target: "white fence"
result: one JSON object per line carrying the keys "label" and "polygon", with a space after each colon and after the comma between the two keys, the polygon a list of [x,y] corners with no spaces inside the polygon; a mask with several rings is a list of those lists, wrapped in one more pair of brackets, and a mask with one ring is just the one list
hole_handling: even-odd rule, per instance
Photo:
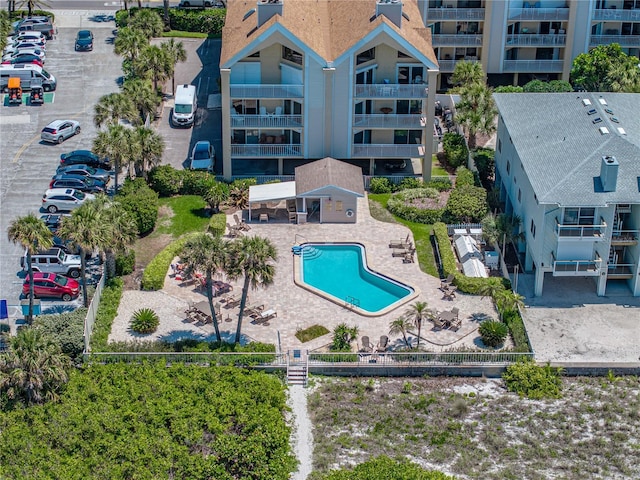
{"label": "white fence", "polygon": [[85,318],[84,327],[84,353],[90,353],[90,341],[101,297],[102,290],[103,290],[106,278],[106,272],[103,271],[102,275],[96,287],[95,292],[88,308],[87,314]]}

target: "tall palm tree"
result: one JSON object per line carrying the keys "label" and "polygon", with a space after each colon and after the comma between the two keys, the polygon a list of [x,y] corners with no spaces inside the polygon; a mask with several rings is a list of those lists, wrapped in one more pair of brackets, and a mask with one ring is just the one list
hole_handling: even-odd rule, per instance
{"label": "tall palm tree", "polygon": [[142,9],[137,11],[133,17],[128,23],[128,27],[139,31],[149,40],[153,37],[160,37],[165,28],[161,17],[155,9]]}
{"label": "tall palm tree", "polygon": [[147,79],[137,78],[133,78],[125,81],[123,85],[122,92],[124,94],[131,100],[138,112],[140,118],[145,120],[147,116],[153,114],[161,101],[161,98],[153,88],[151,81]]}
{"label": "tall palm tree", "polygon": [[500,309],[504,311],[508,310],[517,311],[520,307],[520,309],[525,307],[524,301],[525,297],[517,293],[510,290],[505,290],[498,292],[495,298],[496,303]]}
{"label": "tall palm tree", "polygon": [[456,63],[451,79],[452,83],[463,88],[475,84],[485,84],[485,74],[482,68],[481,63],[469,61],[460,61]]}
{"label": "tall palm tree", "polygon": [[242,319],[249,288],[265,287],[272,284],[275,274],[275,263],[277,256],[277,250],[268,238],[257,236],[251,236],[236,240],[231,243],[227,268],[227,275],[234,280],[243,275],[244,279],[235,342],[240,343]]}
{"label": "tall palm tree", "polygon": [[459,92],[461,98],[460,102],[456,105],[456,121],[460,124],[464,126],[468,133],[469,148],[473,150],[476,146],[478,133],[490,134],[496,129],[495,119],[497,114],[497,110],[492,95],[492,89],[481,83],[477,83],[467,87],[462,87]]}
{"label": "tall palm tree", "polygon": [[427,302],[418,301],[413,304],[409,306],[405,313],[407,317],[407,319],[415,325],[418,330],[417,348],[419,349],[421,333],[421,329],[423,321],[433,317],[433,313],[428,308]]}
{"label": "tall palm tree", "polygon": [[137,60],[133,63],[134,71],[139,77],[146,78],[150,78],[152,82],[154,91],[158,91],[158,84],[167,79],[170,68],[170,61],[165,51],[156,45],[150,45],[141,51],[140,55]]}
{"label": "tall palm tree", "polygon": [[149,44],[149,41],[145,34],[139,30],[127,26],[119,29],[114,44],[114,52],[119,55],[122,55],[128,62],[135,62],[143,49]]}
{"label": "tall palm tree", "polygon": [[393,335],[402,334],[405,343],[408,349],[411,347],[406,335],[408,330],[412,326],[412,322],[405,316],[401,316],[392,321],[389,325],[389,335]]}
{"label": "tall palm tree", "polygon": [[58,228],[58,232],[61,237],[69,240],[75,244],[80,250],[81,266],[81,273],[83,292],[83,300],[85,308],[89,306],[87,289],[86,268],[86,254],[93,251],[97,248],[104,246],[109,239],[109,227],[102,219],[98,209],[91,205],[92,202],[85,202],[83,205],[73,211],[71,217],[65,217]]}
{"label": "tall palm tree", "polygon": [[115,179],[115,193],[117,193],[118,185],[118,176],[123,165],[129,165],[137,156],[137,148],[132,142],[132,130],[121,125],[112,125],[105,131],[100,131],[94,140],[93,145],[93,150],[96,154],[110,158],[114,163]]}
{"label": "tall palm tree", "polygon": [[[8,12],[5,9],[0,12],[0,49],[4,50],[7,44],[7,38],[12,30]],[[9,2],[9,7],[11,6],[11,2]]]}
{"label": "tall palm tree", "polygon": [[218,342],[222,341],[219,328],[219,320],[216,315],[213,303],[213,276],[218,272],[224,269],[227,256],[227,242],[218,237],[203,232],[190,239],[186,242],[180,255],[182,261],[186,264],[188,269],[193,271],[199,269],[205,272],[206,283],[205,287],[217,340]]}
{"label": "tall palm tree", "polygon": [[[53,235],[44,222],[34,214],[28,214],[28,215],[14,219],[11,223],[8,230],[8,239],[15,244],[19,244],[26,249],[26,256],[27,270],[29,278],[33,279],[32,255],[39,251],[49,249],[53,244]],[[28,314],[26,319],[29,324],[33,322],[33,312],[34,282],[30,280],[29,287],[29,305]]]}
{"label": "tall palm tree", "polygon": [[185,62],[187,59],[187,53],[182,42],[177,42],[173,37],[169,40],[161,43],[160,47],[166,54],[168,61],[169,69],[168,73],[171,77],[172,81],[172,86],[171,93],[175,92],[175,67],[178,62]]}
{"label": "tall palm tree", "polygon": [[102,96],[99,100],[95,107],[94,120],[95,126],[99,128],[105,125],[117,125],[120,119],[124,119],[135,123],[139,123],[140,119],[139,113],[136,111],[136,107],[131,98],[127,94],[115,92]]}
{"label": "tall palm tree", "polygon": [[497,279],[493,280],[495,281],[483,282],[479,289],[477,293],[480,294],[482,299],[489,297],[493,299],[500,295],[501,292],[505,290],[501,282]]}
{"label": "tall palm tree", "polygon": [[170,5],[170,1],[168,0],[163,0],[163,17],[164,27],[167,31],[170,30],[170,17],[169,13]]}
{"label": "tall palm tree", "polygon": [[24,328],[19,331],[16,336],[10,338],[8,351],[0,357],[0,391],[6,392],[9,399],[16,402],[23,402],[27,405],[39,404],[49,400],[55,400],[62,385],[68,381],[67,369],[71,366],[69,357],[62,353],[60,347],[40,330],[32,328]]}
{"label": "tall palm tree", "polygon": [[134,159],[135,163],[136,176],[141,175],[146,176],[149,170],[160,163],[164,149],[164,141],[161,135],[149,128],[145,127],[138,127],[133,132],[131,141],[138,145],[139,151],[139,156]]}

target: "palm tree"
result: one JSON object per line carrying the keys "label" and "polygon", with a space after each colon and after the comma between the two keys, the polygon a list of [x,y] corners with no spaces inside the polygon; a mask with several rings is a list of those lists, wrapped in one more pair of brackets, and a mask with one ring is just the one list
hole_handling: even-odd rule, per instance
{"label": "palm tree", "polygon": [[478,133],[489,134],[496,130],[495,119],[497,114],[497,110],[492,95],[492,89],[483,84],[479,83],[475,83],[468,87],[461,87],[460,92],[461,101],[456,106],[456,122],[464,126],[468,134],[469,149],[473,150],[476,146]]}
{"label": "palm tree", "polygon": [[0,357],[0,391],[6,392],[7,397],[11,400],[17,402],[21,401],[28,405],[38,404],[48,400],[55,400],[62,385],[68,381],[67,370],[70,366],[70,359],[62,353],[59,346],[38,329],[29,328],[19,330],[16,336],[10,338],[8,351]]}
{"label": "palm tree", "polygon": [[411,347],[406,335],[408,330],[412,326],[412,322],[404,316],[401,316],[392,321],[389,325],[389,335],[393,335],[402,334],[405,343],[408,349]]}
{"label": "palm tree", "polygon": [[485,74],[482,68],[481,63],[468,61],[458,61],[455,66],[454,71],[451,77],[451,81],[453,84],[461,86],[462,88],[476,84],[485,84]]}
{"label": "palm tree", "polygon": [[[23,217],[19,217],[12,221],[8,230],[8,239],[15,244],[19,244],[26,249],[26,255],[27,271],[30,279],[33,279],[32,259],[32,255],[41,250],[45,250],[49,248],[53,245],[53,235],[44,222],[34,214],[29,214]],[[29,287],[29,305],[28,314],[26,319],[29,324],[33,322],[33,314],[34,282],[30,280]]]}
{"label": "palm tree", "polygon": [[166,54],[169,64],[170,69],[167,73],[171,76],[172,82],[172,86],[171,93],[175,92],[175,67],[178,62],[185,62],[187,59],[187,54],[182,42],[177,42],[173,37],[169,40],[161,43],[160,47]]}
{"label": "palm tree", "polygon": [[621,58],[618,62],[613,62],[610,69],[607,74],[607,80],[610,85],[613,92],[638,93],[640,90],[640,70],[638,67],[638,59],[634,55],[633,57]]}
{"label": "palm tree", "polygon": [[476,293],[480,294],[482,299],[487,298],[485,297],[490,297],[494,299],[505,289],[499,279],[493,280],[495,281],[483,282]]}
{"label": "palm tree", "polygon": [[158,91],[158,84],[166,79],[170,70],[170,60],[164,50],[157,46],[153,45],[149,45],[141,52],[139,58],[133,63],[134,71],[139,77],[146,78],[150,78],[152,82],[154,91]]}
{"label": "palm tree", "polygon": [[222,341],[219,328],[219,320],[216,315],[213,303],[213,276],[218,272],[224,269],[227,256],[227,242],[218,237],[212,235],[208,233],[198,233],[195,237],[191,238],[186,242],[180,255],[181,258],[189,270],[204,270],[206,281],[206,292],[215,330],[216,336],[218,342]]}
{"label": "palm tree", "polygon": [[140,118],[144,120],[147,116],[153,114],[161,101],[160,97],[155,90],[154,92],[150,79],[135,78],[124,81],[122,93],[129,97],[137,110]]}
{"label": "palm tree", "polygon": [[114,52],[119,55],[121,55],[129,62],[135,62],[143,49],[150,43],[144,33],[136,29],[129,27],[124,27],[119,29],[114,44]]}
{"label": "palm tree", "polygon": [[155,9],[139,9],[128,23],[128,27],[140,32],[149,40],[153,37],[160,37],[165,28],[161,17]]}
{"label": "palm tree", "polygon": [[421,333],[422,322],[425,320],[433,317],[433,313],[427,308],[428,304],[425,302],[418,301],[409,306],[409,307],[405,313],[409,321],[415,325],[418,330],[417,348],[419,348]]}
{"label": "palm tree", "polygon": [[510,290],[504,290],[497,293],[495,300],[500,309],[504,311],[509,310],[516,311],[519,309],[524,308],[524,301],[525,297],[517,293]]}
{"label": "palm tree", "polygon": [[135,160],[135,164],[136,176],[141,175],[145,176],[150,169],[160,163],[164,149],[164,141],[161,135],[149,128],[145,127],[138,127],[133,132],[132,137],[132,141],[138,145],[139,151],[139,155]]}
{"label": "palm tree", "polygon": [[115,193],[117,193],[118,185],[118,176],[123,164],[129,165],[130,161],[136,158],[137,152],[135,146],[131,143],[132,130],[121,125],[112,125],[105,131],[100,131],[94,140],[93,145],[93,150],[96,154],[110,158],[114,162],[115,180]]}
{"label": "palm tree", "polygon": [[[0,12],[0,49],[4,50],[7,44],[7,38],[12,29],[11,27],[11,23],[9,20],[9,14],[5,9]],[[10,8],[11,6],[11,2],[8,2]]]}
{"label": "palm tree", "polygon": [[168,0],[163,0],[163,17],[164,27],[168,32],[170,29],[170,15],[169,17],[170,1]]}
{"label": "palm tree", "polygon": [[130,120],[133,123],[139,123],[140,119],[139,114],[136,110],[136,107],[129,96],[125,94],[116,92],[102,96],[99,100],[95,107],[94,122],[95,126],[99,128],[105,125],[117,125],[120,119]]}
{"label": "palm tree", "polygon": [[258,236],[240,238],[230,244],[230,251],[227,269],[227,275],[234,280],[244,275],[244,280],[241,299],[235,343],[240,343],[242,319],[249,288],[265,287],[272,284],[275,274],[275,262],[278,255],[275,247],[269,239]]}
{"label": "palm tree", "polygon": [[83,205],[73,211],[71,217],[65,217],[58,229],[58,233],[61,237],[69,240],[75,244],[80,250],[81,266],[81,273],[83,292],[83,300],[85,308],[89,306],[87,289],[86,268],[86,254],[95,250],[96,248],[104,246],[109,239],[109,227],[101,217],[98,209],[91,205],[92,202],[85,202]]}

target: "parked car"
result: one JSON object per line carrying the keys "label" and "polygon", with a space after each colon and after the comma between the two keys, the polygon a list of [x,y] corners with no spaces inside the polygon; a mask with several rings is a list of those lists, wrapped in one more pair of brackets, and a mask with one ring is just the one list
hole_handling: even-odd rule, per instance
{"label": "parked car", "polygon": [[94,38],[92,32],[89,30],[80,30],[77,34],[75,42],[75,51],[93,51],[93,42]]}
{"label": "parked car", "polygon": [[213,147],[209,141],[198,141],[195,145],[192,152],[190,164],[190,169],[195,170],[200,170],[213,171],[215,159],[215,152]]}
{"label": "parked car", "polygon": [[[80,277],[81,267],[81,259],[79,255],[68,255],[59,248],[51,248],[45,251],[36,253],[31,255],[32,263],[32,270],[40,272],[60,274],[76,278]],[[22,268],[26,271],[28,267],[26,259],[27,255],[26,249],[20,262]]]}
{"label": "parked car", "polygon": [[32,44],[19,44],[17,49],[11,51],[3,55],[2,58],[3,61],[10,60],[20,55],[30,54],[36,56],[44,63],[46,59],[46,56],[44,50],[37,46],[32,46]]}
{"label": "parked car", "polygon": [[86,165],[94,168],[98,168],[108,170],[111,168],[108,158],[102,158],[90,151],[86,150],[76,150],[61,155],[61,166],[78,165]]}
{"label": "parked car", "polygon": [[52,179],[49,186],[50,189],[59,188],[73,188],[82,192],[96,194],[105,192],[105,184],[97,180],[86,177],[60,174],[62,175],[55,175]]}
{"label": "parked car", "polygon": [[24,40],[29,41],[35,41],[40,43],[45,46],[47,40],[46,35],[38,31],[21,31],[10,37],[15,41],[20,41]]}
{"label": "parked car", "polygon": [[86,201],[94,200],[94,195],[70,188],[54,188],[46,191],[42,199],[42,208],[50,213],[55,213],[59,211],[70,211],[81,206]]}
{"label": "parked car", "polygon": [[[50,273],[35,272],[33,275],[33,281],[34,297],[43,298],[60,298],[64,301],[70,301],[78,296],[80,292],[80,286],[79,282],[61,275]],[[31,276],[27,275],[24,281],[22,291],[24,296],[28,298],[30,291]]]}
{"label": "parked car", "polygon": [[54,234],[65,216],[70,216],[67,214],[63,214],[57,213],[59,214],[49,214],[41,215],[40,219],[45,222],[45,223],[51,232]]}
{"label": "parked car", "polygon": [[20,41],[8,42],[5,47],[3,51],[3,56],[14,54],[19,51],[23,50],[34,49],[40,50],[43,56],[46,51],[45,46],[39,42],[35,41],[28,41]]}
{"label": "parked car", "polygon": [[99,168],[95,168],[85,164],[68,165],[64,164],[57,168],[56,174],[75,175],[82,176],[95,179],[107,184],[109,183],[111,177],[109,171]]}
{"label": "parked car", "polygon": [[16,55],[12,56],[7,59],[3,56],[2,64],[9,65],[30,63],[38,65],[43,67],[43,62],[40,57],[34,54],[25,52],[20,52]]}
{"label": "parked car", "polygon": [[81,130],[80,123],[74,120],[55,120],[49,124],[41,131],[41,140],[46,142],[55,143],[61,143],[69,137],[80,134]]}

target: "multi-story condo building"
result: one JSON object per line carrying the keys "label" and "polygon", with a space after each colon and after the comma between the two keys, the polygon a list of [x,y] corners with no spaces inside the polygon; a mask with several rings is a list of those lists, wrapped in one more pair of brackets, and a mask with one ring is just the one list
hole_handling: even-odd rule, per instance
{"label": "multi-story condo building", "polygon": [[518,245],[525,258],[524,269],[535,274],[535,295],[542,296],[545,275],[568,278],[587,277],[594,280],[594,291],[603,296],[608,285],[625,282],[633,296],[640,296],[640,247],[638,243],[640,227],[640,121],[637,114],[640,108],[640,96],[636,94],[592,93],[565,93],[561,94],[494,94],[499,113],[495,162],[496,168],[496,182],[507,213],[519,216],[522,220],[521,231],[525,237]]}
{"label": "multi-story condo building", "polygon": [[456,63],[461,60],[480,61],[491,85],[524,84],[535,78],[547,80],[559,79],[568,80],[573,60],[577,55],[601,44],[619,43],[627,55],[640,56],[640,0],[420,0],[419,5],[425,23],[433,33],[432,42],[440,70],[437,88],[442,91],[450,86],[449,80]]}
{"label": "multi-story condo building", "polygon": [[325,157],[332,157],[361,166],[365,174],[374,174],[383,170],[390,160],[420,159],[424,176],[430,176],[433,136],[435,85],[438,72],[429,30],[425,26],[416,0],[260,0],[256,2],[234,1],[228,2],[220,64],[221,78],[223,152],[223,175],[228,178],[241,175],[292,175],[296,166]]}

